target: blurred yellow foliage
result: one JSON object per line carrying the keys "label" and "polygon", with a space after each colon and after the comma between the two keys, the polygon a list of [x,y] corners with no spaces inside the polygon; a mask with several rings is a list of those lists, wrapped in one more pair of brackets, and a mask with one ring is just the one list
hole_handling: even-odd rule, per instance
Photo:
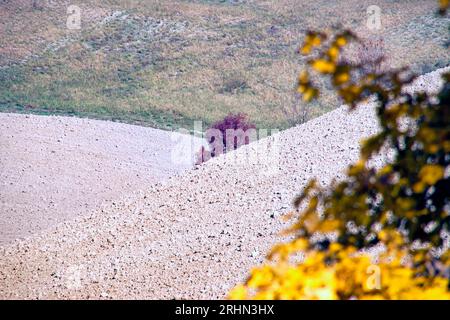
{"label": "blurred yellow foliage", "polygon": [[280,299],[284,300],[299,299],[387,299],[450,299],[450,293],[447,288],[448,281],[438,276],[431,280],[420,277],[415,277],[412,269],[403,265],[401,261],[401,254],[391,254],[392,258],[374,265],[373,258],[368,254],[358,254],[355,248],[334,247],[334,254],[339,261],[331,265],[323,262],[325,254],[315,251],[306,252],[306,257],[303,262],[295,264],[284,261],[254,269],[245,285],[239,285],[230,292],[229,299]]}
{"label": "blurred yellow foliage", "polygon": [[[367,74],[359,72],[362,66],[348,64],[339,60],[341,50],[352,41],[359,41],[351,31],[341,31],[331,39],[324,33],[309,31],[300,53],[311,54],[313,50],[320,50],[308,63],[312,70],[330,77],[336,92],[353,109],[370,97],[376,98],[381,131],[363,142],[359,161],[348,168],[346,178],[325,188],[318,185],[313,179],[293,202],[297,210],[288,216],[296,222],[285,232],[291,235],[291,241],[273,246],[265,264],[252,270],[246,282],[235,287],[229,294],[230,299],[450,299],[449,282],[450,261],[449,242],[444,239],[445,234],[450,235],[450,178],[448,173],[450,166],[450,74],[443,74],[444,86],[437,96],[430,96],[426,93],[407,93],[402,89],[417,77],[404,69]],[[320,90],[312,83],[309,71],[302,71],[298,79],[298,90],[306,102],[316,98]],[[395,152],[394,159],[388,161],[380,168],[371,166],[370,161],[385,146]],[[440,0],[439,12],[445,15],[450,2]],[[411,125],[401,127],[400,120],[407,119]]]}

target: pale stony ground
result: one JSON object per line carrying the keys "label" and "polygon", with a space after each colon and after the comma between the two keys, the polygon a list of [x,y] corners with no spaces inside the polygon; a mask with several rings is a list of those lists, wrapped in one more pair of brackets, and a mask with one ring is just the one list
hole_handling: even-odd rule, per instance
{"label": "pale stony ground", "polygon": [[143,189],[174,174],[178,174],[191,167],[193,163],[175,163],[170,159],[175,146],[185,142],[176,138],[183,136],[165,131],[111,122],[76,118],[72,117],[42,116],[0,113],[0,245],[21,237],[32,235],[39,231],[81,214],[94,211],[105,201],[113,201],[122,194],[127,194],[138,189]]}
{"label": "pale stony ground", "polygon": [[[35,299],[72,298],[145,298],[149,299],[194,298],[223,298],[231,287],[244,279],[252,266],[262,262],[270,246],[280,240],[278,233],[285,225],[279,217],[290,209],[290,202],[310,178],[317,177],[324,185],[334,178],[341,176],[346,166],[357,159],[360,140],[377,132],[378,126],[372,105],[363,105],[350,114],[344,106],[305,124],[282,132],[272,137],[244,147],[224,157],[216,158],[197,168],[179,176],[170,178],[134,195],[123,197],[121,201],[104,205],[103,209],[60,224],[45,233],[26,240],[19,240],[0,249],[0,298],[31,298]],[[439,85],[439,72],[426,75],[425,83]],[[264,155],[264,146],[268,143],[277,147],[272,157]],[[249,159],[257,150],[262,154],[259,160]]]}

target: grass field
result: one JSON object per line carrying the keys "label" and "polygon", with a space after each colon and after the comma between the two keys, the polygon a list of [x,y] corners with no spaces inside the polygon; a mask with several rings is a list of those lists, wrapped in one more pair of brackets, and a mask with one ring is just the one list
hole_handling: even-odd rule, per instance
{"label": "grass field", "polygon": [[[193,120],[203,120],[207,125],[231,112],[245,112],[260,127],[285,129],[289,124],[282,109],[296,103],[293,87],[298,73],[304,65],[305,59],[295,52],[303,38],[305,30],[331,28],[337,24],[353,29],[362,36],[368,36],[366,7],[376,4],[382,9],[382,29],[377,33],[384,39],[389,67],[408,66],[421,74],[449,64],[448,48],[443,47],[448,38],[448,20],[435,17],[432,13],[437,4],[435,0],[375,1],[348,0],[336,1],[321,0],[233,1],[229,0],[177,1],[53,1],[49,0],[21,1],[1,0],[0,8],[0,112],[27,112],[45,114],[65,114],[135,123],[161,128],[193,127]],[[310,117],[318,116],[337,107],[339,102],[326,91],[322,100],[314,104]],[[81,7],[82,28],[77,30],[66,29],[67,8],[71,3]]]}

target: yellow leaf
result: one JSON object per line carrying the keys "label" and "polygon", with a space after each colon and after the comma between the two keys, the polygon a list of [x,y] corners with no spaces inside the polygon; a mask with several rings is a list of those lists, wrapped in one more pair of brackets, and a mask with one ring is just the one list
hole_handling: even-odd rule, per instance
{"label": "yellow leaf", "polygon": [[310,53],[313,47],[316,47],[320,45],[322,41],[321,36],[318,34],[314,33],[310,33],[306,35],[305,39],[304,44],[300,50],[301,53],[305,55]]}
{"label": "yellow leaf", "polygon": [[414,201],[410,199],[406,198],[397,198],[396,203],[397,207],[402,210],[410,210],[414,205]]}
{"label": "yellow leaf", "polygon": [[309,86],[303,85],[299,85],[297,90],[298,92],[303,94],[304,93],[305,93],[308,87]]}
{"label": "yellow leaf", "polygon": [[349,167],[348,171],[348,175],[350,176],[354,176],[360,173],[364,170],[365,166],[366,165],[364,160],[359,160],[357,163]]}
{"label": "yellow leaf", "polygon": [[307,87],[303,93],[303,99],[305,102],[309,102],[310,101],[318,95],[318,90],[314,88],[310,87]]}
{"label": "yellow leaf", "polygon": [[300,50],[300,52],[301,54],[306,55],[310,53],[312,48],[312,46],[310,45],[305,44]]}
{"label": "yellow leaf", "polygon": [[302,84],[307,84],[309,81],[309,76],[307,72],[307,71],[304,70],[300,73],[299,78],[299,83]]}
{"label": "yellow leaf", "polygon": [[324,59],[317,59],[312,62],[312,67],[316,70],[321,73],[332,73],[335,71],[336,67],[336,65],[332,62],[328,61]]}
{"label": "yellow leaf", "polygon": [[337,59],[339,55],[339,48],[337,46],[334,46],[330,47],[327,53],[327,54],[332,61],[337,61]]}
{"label": "yellow leaf", "polygon": [[412,188],[415,193],[420,193],[424,191],[426,186],[426,184],[422,182],[418,182],[414,184]]}
{"label": "yellow leaf", "polygon": [[445,172],[443,167],[438,165],[426,165],[420,170],[419,175],[420,180],[425,183],[429,185],[433,185],[438,181],[444,177],[444,172]]}
{"label": "yellow leaf", "polygon": [[247,298],[247,291],[246,287],[242,285],[238,285],[230,291],[229,295],[229,299],[236,300],[243,300]]}
{"label": "yellow leaf", "polygon": [[330,232],[338,230],[341,227],[342,223],[340,220],[334,219],[332,220],[326,220],[321,223],[318,228],[317,231],[324,232]]}
{"label": "yellow leaf", "polygon": [[431,144],[433,145],[426,146],[428,147],[426,148],[428,152],[433,153],[437,153],[439,150],[439,145],[435,144]]}
{"label": "yellow leaf", "polygon": [[347,39],[343,36],[339,36],[336,40],[335,42],[337,46],[342,47],[346,45],[347,43]]}
{"label": "yellow leaf", "polygon": [[312,40],[311,43],[313,47],[316,47],[320,45],[321,43],[321,38],[317,35],[315,35]]}
{"label": "yellow leaf", "polygon": [[341,73],[336,73],[334,77],[334,84],[336,85],[340,85],[349,81],[350,79],[350,74],[347,72],[339,72]]}
{"label": "yellow leaf", "polygon": [[313,32],[309,33],[308,33],[305,38],[305,44],[308,45],[313,46],[311,47],[316,47],[320,45],[322,40],[320,35],[316,33],[311,33]]}

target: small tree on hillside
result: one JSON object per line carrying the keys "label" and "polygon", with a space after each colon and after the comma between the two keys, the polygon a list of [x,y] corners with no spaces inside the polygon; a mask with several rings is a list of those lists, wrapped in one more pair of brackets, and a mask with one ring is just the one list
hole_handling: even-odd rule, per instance
{"label": "small tree on hillside", "polygon": [[301,94],[296,93],[293,98],[288,100],[286,104],[282,106],[282,110],[290,126],[293,126],[305,123],[310,119],[310,105],[301,102]]}
{"label": "small tree on hillside", "polygon": [[[252,140],[250,135],[248,135],[249,130],[256,130],[256,126],[248,120],[247,114],[241,113],[236,114],[229,114],[223,119],[214,123],[206,132],[206,136],[207,142],[211,148],[207,151],[205,147],[201,147],[201,149],[197,154],[196,164],[200,164],[214,157],[229,151],[234,150],[245,144],[249,144]],[[215,139],[220,139],[219,143]]]}

